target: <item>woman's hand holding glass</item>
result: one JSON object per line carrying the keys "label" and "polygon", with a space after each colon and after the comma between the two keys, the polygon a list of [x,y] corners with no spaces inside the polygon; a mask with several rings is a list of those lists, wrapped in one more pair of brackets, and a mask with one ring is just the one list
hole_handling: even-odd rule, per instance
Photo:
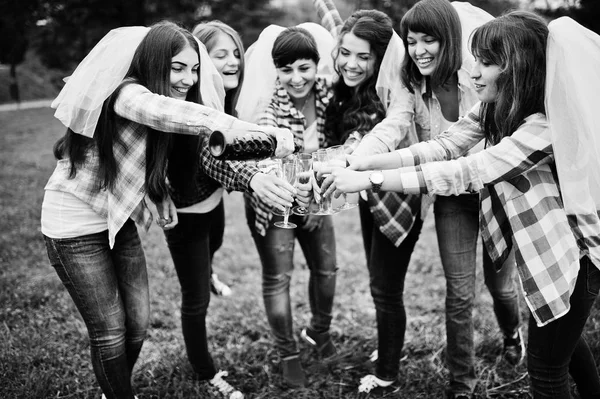
{"label": "woman's hand holding glass", "polygon": [[[282,179],[292,186],[296,185],[297,175],[297,171],[296,156],[291,158],[287,158],[282,160],[280,170]],[[285,206],[284,211],[284,220],[281,222],[275,222],[274,225],[279,228],[292,229],[297,227],[297,225],[293,223],[288,222],[289,215],[291,210],[291,203],[289,206]]]}
{"label": "woman's hand holding glass", "polygon": [[307,153],[302,153],[297,155],[298,180],[297,189],[298,193],[296,200],[299,206],[295,206],[292,210],[294,214],[302,216],[307,215],[309,212],[308,208],[312,197],[312,155]]}
{"label": "woman's hand holding glass", "polygon": [[[345,168],[347,164],[347,157],[348,157],[345,146],[341,145],[338,145],[327,148],[327,152],[329,156],[330,160],[329,164],[333,167]],[[338,211],[352,209],[359,205],[356,203],[349,203],[347,199],[347,195],[344,191],[343,195],[344,199],[344,203],[336,209]],[[331,194],[328,195],[331,197]]]}
{"label": "woman's hand holding glass", "polygon": [[321,192],[323,196],[329,196],[333,195],[337,198],[344,193],[354,193],[371,188],[369,177],[372,171],[355,171],[348,168],[344,168],[337,166],[326,166],[321,169],[320,174],[324,175],[328,175],[325,179],[321,187]]}
{"label": "woman's hand holding glass", "polygon": [[331,196],[323,195],[322,185],[326,177],[325,173],[321,172],[324,169],[330,167],[330,159],[329,155],[325,149],[320,149],[312,154],[313,158],[313,171],[318,191],[321,195],[320,196],[319,207],[318,211],[314,212],[315,215],[331,215],[337,213],[337,212],[331,209]]}
{"label": "woman's hand holding glass", "polygon": [[250,182],[250,186],[263,202],[277,209],[283,209],[286,207],[291,207],[296,193],[296,189],[286,181],[278,177],[275,173],[271,174],[265,169],[261,167],[261,172],[255,174]]}

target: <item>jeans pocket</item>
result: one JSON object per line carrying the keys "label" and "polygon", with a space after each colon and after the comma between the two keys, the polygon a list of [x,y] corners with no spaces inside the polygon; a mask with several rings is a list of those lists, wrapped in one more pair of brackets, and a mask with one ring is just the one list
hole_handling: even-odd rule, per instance
{"label": "jeans pocket", "polygon": [[592,262],[588,260],[587,265],[587,280],[586,278],[587,286],[587,290],[589,294],[596,296],[598,295],[600,288],[600,271]]}

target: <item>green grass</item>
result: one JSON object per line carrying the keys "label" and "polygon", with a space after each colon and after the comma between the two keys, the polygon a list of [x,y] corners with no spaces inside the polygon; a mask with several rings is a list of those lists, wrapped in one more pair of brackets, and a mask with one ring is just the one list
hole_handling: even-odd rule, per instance
{"label": "green grass", "polygon": [[[100,393],[91,367],[85,327],[71,300],[48,262],[39,227],[40,210],[44,186],[54,166],[52,144],[64,131],[49,108],[0,113],[0,208],[2,212],[0,237],[0,398],[100,398]],[[246,224],[241,194],[235,193],[226,197],[227,224],[224,245],[216,255],[215,268],[223,280],[231,284],[235,295],[226,299],[213,297],[209,310],[208,324],[210,345],[216,362],[230,373],[228,380],[247,394],[247,398],[355,398],[359,378],[371,370],[367,356],[377,346],[373,306],[369,291],[357,211],[353,210],[335,216],[338,252],[339,276],[332,331],[341,354],[334,360],[319,362],[312,351],[302,344],[301,360],[308,374],[310,385],[305,389],[286,389],[282,382],[277,354],[274,350],[262,303],[260,263]],[[196,380],[186,358],[179,322],[179,287],[162,232],[155,226],[142,235],[148,261],[151,295],[151,327],[134,374],[134,382],[139,398],[212,398],[215,392]],[[429,216],[413,256],[406,282],[405,300],[408,316],[405,350],[408,357],[402,362],[399,377],[400,390],[392,397],[409,398],[442,398],[447,377],[444,365],[444,283],[432,221]],[[492,311],[490,296],[483,286],[481,270],[478,270],[478,297],[475,312],[478,385],[475,393],[482,398],[528,398],[528,381],[524,365],[513,370],[497,360],[502,340]],[[306,293],[308,274],[303,256],[297,247],[292,292],[296,331],[308,323],[310,313]],[[596,305],[585,332],[598,363],[600,357],[600,304]],[[526,319],[526,310],[522,301],[522,314]]]}

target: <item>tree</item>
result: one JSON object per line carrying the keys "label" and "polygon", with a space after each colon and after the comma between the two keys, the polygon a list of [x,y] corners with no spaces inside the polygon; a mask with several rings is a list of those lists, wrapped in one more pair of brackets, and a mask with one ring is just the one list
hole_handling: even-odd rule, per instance
{"label": "tree", "polygon": [[190,29],[201,20],[218,19],[231,25],[241,33],[243,37],[253,40],[258,36],[258,32],[280,14],[269,6],[269,0],[238,0],[234,2],[226,0],[172,0],[168,1],[154,0],[43,0],[43,16],[45,24],[35,29],[33,33],[33,44],[45,65],[51,68],[72,70],[100,39],[110,30],[121,26],[142,25],[148,26],[162,20],[170,20]]}
{"label": "tree", "polygon": [[600,34],[600,3],[596,0],[579,0],[578,4],[571,1],[564,2],[559,8],[552,8],[548,7],[544,8],[535,8],[535,11],[551,19],[557,18],[563,16],[567,16],[572,18],[585,27],[599,34]]}
{"label": "tree", "polygon": [[5,63],[10,65],[10,74],[11,78],[10,89],[13,100],[19,101],[19,90],[17,76],[17,65],[23,61],[28,47],[27,32],[35,23],[37,17],[39,5],[38,0],[8,0],[1,3],[0,8],[0,63]]}

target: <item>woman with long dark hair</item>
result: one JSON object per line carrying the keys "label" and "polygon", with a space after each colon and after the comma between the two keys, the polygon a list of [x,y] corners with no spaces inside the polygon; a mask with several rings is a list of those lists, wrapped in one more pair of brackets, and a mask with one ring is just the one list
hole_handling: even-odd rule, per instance
{"label": "woman with long dark hair", "polygon": [[[360,10],[353,13],[343,24],[339,30],[338,43],[334,52],[334,66],[339,78],[333,86],[334,95],[326,112],[326,131],[334,144],[352,142],[356,152],[375,132],[399,138],[399,148],[419,141],[417,136],[426,134],[426,124],[415,126],[413,110],[404,103],[410,94],[401,88],[398,61],[383,63],[385,59],[401,51],[401,41],[392,28],[391,18],[378,10]],[[404,283],[411,256],[419,236],[423,223],[420,216],[421,198],[420,194],[400,195],[393,193],[379,193],[377,185],[373,184],[359,199],[359,211],[367,266],[369,271],[371,292],[376,310],[378,345],[375,372],[362,378],[358,390],[362,393],[368,393],[374,390],[385,390],[394,389],[393,384],[397,379],[406,328],[406,314],[403,298]],[[338,19],[331,17],[330,12],[336,8],[331,2],[315,2],[323,5],[316,4],[323,23],[331,31],[337,31],[328,25]]]}
{"label": "woman with long dark hair", "polygon": [[[355,159],[349,168],[333,170],[331,179],[338,191],[351,192],[368,188],[370,171],[350,170],[383,169],[382,189],[403,192],[417,192],[441,195],[454,195],[466,192],[479,192],[482,236],[487,249],[496,266],[502,265],[509,253],[514,251],[519,276],[530,313],[528,333],[527,364],[533,398],[570,398],[569,373],[575,382],[582,398],[600,397],[600,379],[593,355],[582,334],[600,287],[600,221],[598,215],[600,204],[599,146],[597,142],[597,109],[592,101],[600,87],[597,66],[600,61],[600,37],[566,17],[547,24],[543,19],[531,12],[513,11],[481,26],[473,32],[471,48],[475,60],[471,75],[480,101],[465,116],[433,140],[391,153]],[[483,138],[489,148],[466,156],[462,156]]]}
{"label": "woman with long dark hair", "polygon": [[[177,223],[176,211],[168,199],[167,164],[172,148],[173,134],[204,135],[213,130],[242,129],[260,129],[255,125],[240,121],[214,109],[220,102],[219,92],[212,84],[215,71],[204,49],[188,31],[172,23],[164,22],[150,27],[132,27],[116,29],[107,34],[79,65],[53,104],[57,110],[55,115],[68,127],[67,134],[56,143],[54,151],[58,163],[45,188],[41,222],[49,258],[80,312],[88,329],[93,368],[104,395],[110,398],[132,398],[131,373],[143,344],[149,320],[149,296],[145,257],[135,223],[147,229],[152,219],[145,197],[157,204],[159,215],[158,224],[167,230]],[[188,166],[182,178],[192,178],[197,162],[197,153],[181,154]],[[291,150],[289,132],[271,129],[286,150],[280,152],[283,156]],[[281,205],[291,204],[291,194],[282,188]]]}

